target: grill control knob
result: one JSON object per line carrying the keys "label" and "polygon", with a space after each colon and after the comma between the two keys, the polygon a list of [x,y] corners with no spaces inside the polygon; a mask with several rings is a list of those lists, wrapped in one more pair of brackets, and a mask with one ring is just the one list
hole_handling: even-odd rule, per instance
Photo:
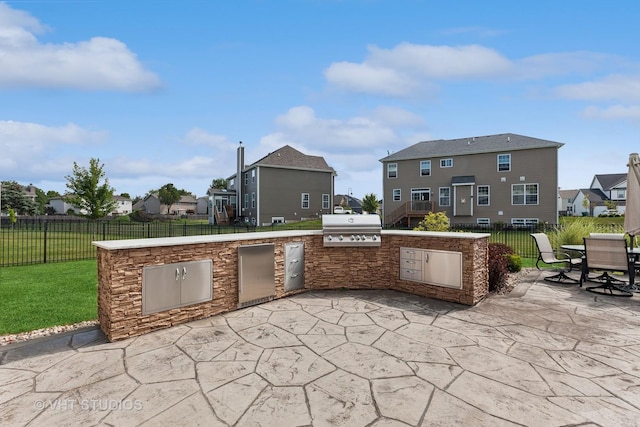
{"label": "grill control knob", "polygon": [[377,240],[377,236],[375,235],[373,235],[372,238],[372,240],[376,241]]}
{"label": "grill control knob", "polygon": [[330,241],[334,238],[330,235],[328,235],[327,238],[328,241]]}
{"label": "grill control knob", "polygon": [[356,240],[355,236],[353,235],[352,234],[350,238],[353,242],[353,240]]}
{"label": "grill control knob", "polygon": [[341,241],[343,240],[343,236],[341,234],[339,237],[340,242]]}

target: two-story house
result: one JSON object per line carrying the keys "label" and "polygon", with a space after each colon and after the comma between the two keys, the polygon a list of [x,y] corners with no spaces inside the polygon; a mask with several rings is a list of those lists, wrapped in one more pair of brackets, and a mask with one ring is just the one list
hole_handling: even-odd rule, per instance
{"label": "two-story house", "polygon": [[291,222],[321,217],[332,212],[335,172],[322,157],[307,155],[287,145],[269,154],[248,166],[244,165],[244,148],[241,143],[237,151],[237,172],[227,179],[227,189],[210,191],[211,205],[210,223],[220,223],[229,221],[229,215],[224,216],[227,210],[242,221],[254,225],[260,225],[284,222]]}
{"label": "two-story house", "polygon": [[449,217],[452,224],[468,224],[489,225],[497,222],[519,226],[542,222],[557,223],[558,171],[558,149],[565,144],[511,133],[447,140],[423,141],[383,158],[383,177],[384,221],[386,226],[400,225],[413,227],[430,211],[442,211]]}

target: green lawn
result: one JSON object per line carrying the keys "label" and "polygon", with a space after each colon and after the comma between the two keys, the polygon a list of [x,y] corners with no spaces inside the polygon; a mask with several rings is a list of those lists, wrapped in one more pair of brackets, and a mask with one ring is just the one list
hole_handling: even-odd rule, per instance
{"label": "green lawn", "polygon": [[95,260],[74,262],[54,263],[0,268],[0,335],[29,331],[59,325],[65,325],[97,319],[97,269]]}

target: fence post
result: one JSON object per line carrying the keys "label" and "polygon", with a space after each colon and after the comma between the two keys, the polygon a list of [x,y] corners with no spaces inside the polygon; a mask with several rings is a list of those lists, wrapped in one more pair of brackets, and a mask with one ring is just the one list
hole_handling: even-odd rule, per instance
{"label": "fence post", "polygon": [[46,265],[47,259],[47,237],[48,225],[48,221],[45,220],[44,223],[44,234],[43,245],[44,243],[43,252],[43,263],[45,263]]}
{"label": "fence post", "polygon": [[103,222],[102,225],[102,239],[103,241],[106,240],[106,222]]}

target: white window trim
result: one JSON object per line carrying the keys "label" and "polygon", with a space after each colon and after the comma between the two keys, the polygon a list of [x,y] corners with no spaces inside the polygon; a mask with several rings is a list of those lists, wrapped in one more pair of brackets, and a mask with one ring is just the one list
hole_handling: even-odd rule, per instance
{"label": "white window trim", "polygon": [[[393,189],[392,192],[392,200],[395,201],[400,201],[402,200],[401,193],[401,189]],[[396,200],[396,193],[397,192],[398,197]]]}
{"label": "white window trim", "polygon": [[[477,206],[490,206],[491,204],[491,192],[490,185],[478,185],[476,189],[476,200]],[[487,190],[487,195],[486,195],[488,203],[486,204],[480,204],[480,201],[481,197],[485,197],[484,195],[480,195],[479,191],[480,187],[486,187],[488,191]]]}
{"label": "white window trim", "polygon": [[[511,206],[535,206],[539,205],[540,201],[540,187],[539,183],[524,183],[520,184],[511,184]],[[527,197],[526,187],[531,185],[535,185],[537,190],[536,194],[537,198],[536,203],[526,203]],[[524,190],[523,195],[523,199],[524,203],[513,203],[514,193],[514,186],[522,186]]]}
{"label": "white window trim", "polygon": [[[496,168],[497,168],[497,172],[510,172],[512,169],[511,153],[502,153],[497,155],[496,159],[497,163]],[[500,157],[502,156],[508,156],[509,161],[508,162],[508,166],[509,166],[507,170],[501,170],[500,167],[501,163],[500,162]]]}
{"label": "white window trim", "polygon": [[[451,206],[451,187],[439,187],[438,192],[438,205],[440,206],[447,207]],[[448,194],[447,199],[448,200],[447,204],[442,204],[441,201],[443,198],[441,191],[445,189],[448,190]]]}
{"label": "white window trim", "polygon": [[[431,160],[422,160],[420,161],[419,172],[420,176],[431,176]],[[428,168],[423,168],[423,163],[428,163]],[[426,170],[428,169],[428,173],[427,174],[423,174],[423,169]]]}
{"label": "white window trim", "polygon": [[540,222],[538,218],[512,218],[511,221],[511,225],[518,226],[525,226],[523,227],[529,226],[536,225]]}
{"label": "white window trim", "polygon": [[329,209],[330,207],[330,198],[329,194],[322,194],[322,209]]}
{"label": "white window trim", "polygon": [[[440,168],[449,168],[453,167],[453,158],[443,158],[445,159],[440,159]],[[448,162],[450,162],[450,164],[448,165],[444,164]]]}
{"label": "white window trim", "polygon": [[[396,179],[398,176],[398,164],[396,163],[388,163],[387,166],[387,178],[390,179]],[[395,172],[395,176],[390,176],[390,172],[392,172],[392,169],[395,169],[394,172]]]}
{"label": "white window trim", "polygon": [[[310,207],[310,194],[308,193],[301,193],[301,209],[309,209]],[[307,205],[305,208],[305,203],[305,201]],[[306,200],[305,198],[306,195]]]}
{"label": "white window trim", "polygon": [[477,218],[476,223],[479,225],[490,225],[491,223],[490,218]]}

